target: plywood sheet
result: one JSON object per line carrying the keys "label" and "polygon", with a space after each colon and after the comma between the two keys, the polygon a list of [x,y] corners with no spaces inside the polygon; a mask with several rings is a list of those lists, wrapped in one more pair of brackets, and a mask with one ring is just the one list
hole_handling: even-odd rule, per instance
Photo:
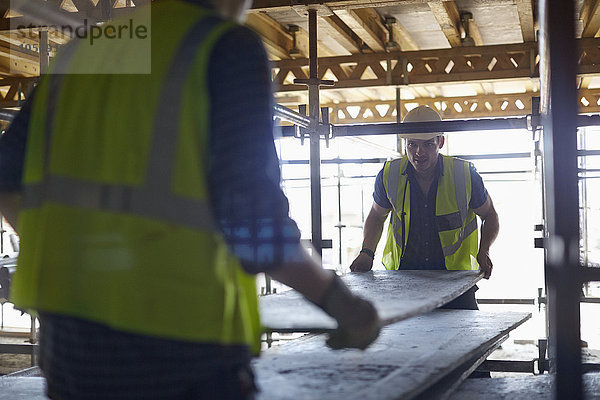
{"label": "plywood sheet", "polygon": [[[414,271],[375,271],[345,274],[342,278],[352,291],[373,302],[379,313],[383,325],[388,325],[436,309],[457,297],[473,286],[482,276],[476,271]],[[294,290],[283,293],[260,297],[261,320],[267,330],[281,332],[324,332],[335,329],[337,325],[334,320]]]}
{"label": "plywood sheet", "polygon": [[[261,389],[258,400],[277,399],[285,400],[318,399],[368,400],[409,399],[422,393],[461,366],[475,354],[479,354],[495,344],[511,330],[529,318],[531,314],[519,313],[495,313],[461,310],[437,310],[431,313],[413,318],[384,328],[381,335],[374,344],[365,351],[355,350],[330,350],[324,345],[324,335],[312,335],[270,349],[254,362],[258,383]],[[45,383],[42,377],[0,377],[0,400],[45,400]],[[488,387],[485,399],[496,393]],[[487,385],[496,380],[485,379]]]}
{"label": "plywood sheet", "polygon": [[[472,379],[465,381],[449,399],[452,400],[477,400],[485,398],[487,400],[503,400],[507,399],[516,400],[554,400],[554,376],[546,374],[537,376],[529,375],[514,377],[487,379]],[[594,373],[588,373],[583,375],[584,392],[586,400],[600,400],[600,373],[596,372]]]}
{"label": "plywood sheet", "polygon": [[476,354],[469,360],[464,362],[450,373],[446,375],[435,384],[419,394],[414,400],[447,400],[450,395],[478,368],[509,336],[505,335],[490,346],[487,350],[483,349],[481,351],[473,352]]}
{"label": "plywood sheet", "polygon": [[0,400],[44,400],[49,398],[45,396],[45,380],[41,377],[10,377],[0,377]]}
{"label": "plywood sheet", "polygon": [[525,313],[496,313],[466,310],[437,310],[383,328],[380,337],[365,351],[347,349],[334,351],[326,348],[324,335],[313,335],[275,347],[263,353],[262,357],[255,362],[258,383],[261,389],[259,400],[278,399],[282,400],[321,399],[366,400],[411,399],[428,389],[478,354],[482,354],[532,315]]}

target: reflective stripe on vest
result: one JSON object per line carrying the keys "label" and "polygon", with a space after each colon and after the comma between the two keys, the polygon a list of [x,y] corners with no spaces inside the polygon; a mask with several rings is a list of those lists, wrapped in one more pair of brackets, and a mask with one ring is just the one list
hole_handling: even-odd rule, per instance
{"label": "reflective stripe on vest", "polygon": [[398,193],[398,186],[400,181],[401,159],[400,159],[390,161],[388,180],[388,199],[394,211],[391,217],[391,222],[395,241],[398,246],[402,248],[402,239],[401,235],[402,223],[399,217],[400,213],[396,208]]}
{"label": "reflective stripe on vest", "polygon": [[[194,58],[186,55],[190,48],[196,48],[205,38],[222,20],[216,17],[206,17],[196,23],[183,39],[178,49],[162,86],[158,109],[155,117],[151,149],[145,185],[138,187],[91,182],[75,178],[56,176],[49,176],[49,156],[52,140],[54,110],[63,75],[59,73],[50,76],[50,86],[55,88],[50,92],[46,117],[46,127],[44,156],[45,174],[43,182],[25,185],[24,192],[23,208],[38,208],[48,201],[74,207],[93,209],[100,211],[127,213],[197,229],[216,232],[217,227],[207,202],[203,200],[189,199],[172,194],[172,182],[177,140],[184,83]],[[68,47],[63,57],[59,58],[56,67],[57,72],[66,72],[77,47],[75,43]]]}
{"label": "reflective stripe on vest", "polygon": [[459,233],[459,238],[454,244],[447,246],[443,248],[443,252],[445,257],[449,256],[457,252],[464,240],[466,238],[477,229],[477,219],[473,218],[463,229],[461,226]]}
{"label": "reflective stripe on vest", "polygon": [[443,248],[443,252],[445,257],[449,256],[457,252],[466,237],[467,237],[477,229],[477,222],[476,218],[472,219],[463,229],[462,227],[465,223],[467,216],[468,207],[467,196],[467,191],[465,177],[465,163],[461,160],[453,158],[454,183],[456,200],[460,216],[460,228],[458,241]]}

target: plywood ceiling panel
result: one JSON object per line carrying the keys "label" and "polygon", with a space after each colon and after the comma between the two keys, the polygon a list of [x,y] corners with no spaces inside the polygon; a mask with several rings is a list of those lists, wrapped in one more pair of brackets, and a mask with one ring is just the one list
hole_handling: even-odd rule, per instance
{"label": "plywood ceiling panel", "polygon": [[501,0],[495,1],[469,0],[455,0],[460,12],[468,12],[472,13],[474,21],[479,29],[484,45],[506,44],[513,43],[522,43],[523,39],[517,6],[514,1],[505,1]]}
{"label": "plywood ceiling panel", "polygon": [[377,9],[381,16],[393,16],[410,35],[421,50],[443,48],[449,48],[450,44],[441,29],[439,24],[427,3],[416,4],[388,7],[382,7]]}

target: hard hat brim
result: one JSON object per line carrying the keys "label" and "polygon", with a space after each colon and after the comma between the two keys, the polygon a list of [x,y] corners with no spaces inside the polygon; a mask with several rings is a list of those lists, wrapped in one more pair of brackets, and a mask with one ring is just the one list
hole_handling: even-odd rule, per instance
{"label": "hard hat brim", "polygon": [[424,140],[429,140],[439,136],[441,136],[445,134],[442,132],[439,132],[435,133],[402,133],[397,135],[405,139]]}

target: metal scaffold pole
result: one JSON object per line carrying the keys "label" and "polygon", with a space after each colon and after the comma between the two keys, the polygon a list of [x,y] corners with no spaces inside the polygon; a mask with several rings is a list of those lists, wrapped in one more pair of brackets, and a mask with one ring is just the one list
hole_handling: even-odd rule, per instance
{"label": "metal scaffold pole", "polygon": [[311,209],[312,243],[313,247],[320,256],[322,252],[321,188],[320,159],[320,143],[319,120],[320,111],[318,73],[317,48],[317,11],[314,9],[308,9],[309,27],[309,86],[308,84],[309,98],[310,136],[310,166],[311,188]]}
{"label": "metal scaffold pole", "polygon": [[549,332],[551,369],[555,374],[555,399],[583,399],[580,333],[580,306],[579,301],[582,280],[579,257],[579,207],[577,173],[577,123],[578,101],[576,88],[577,54],[575,38],[575,5],[573,0],[540,0],[539,5],[540,27],[539,40],[541,95],[541,113],[543,129],[543,143],[545,202],[545,217],[547,238],[545,248],[545,270],[548,289]]}
{"label": "metal scaffold pole", "polygon": [[[319,79],[318,73],[317,10],[312,8],[307,10],[309,26],[309,79],[295,79],[294,84],[305,84],[308,86],[309,102],[308,106],[309,114],[309,119],[308,130],[310,142],[310,176],[311,198],[311,226],[312,234],[311,239],[313,248],[321,256],[323,247],[322,232],[322,215],[321,208],[322,204],[321,193],[321,174],[320,137],[323,132],[327,142],[331,135],[330,127],[328,117],[328,110],[320,108],[319,91],[320,85],[334,85],[333,81]],[[300,129],[301,137],[304,138],[304,130]],[[294,131],[294,137],[296,134],[296,127],[291,127]],[[300,114],[305,113],[301,110]],[[304,109],[300,106],[300,110]]]}

